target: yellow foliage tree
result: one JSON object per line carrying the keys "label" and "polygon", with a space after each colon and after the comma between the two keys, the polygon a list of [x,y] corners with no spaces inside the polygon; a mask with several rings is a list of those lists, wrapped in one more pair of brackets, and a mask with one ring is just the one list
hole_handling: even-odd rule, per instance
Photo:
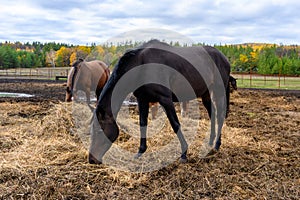
{"label": "yellow foliage tree", "polygon": [[110,49],[109,47],[109,52],[113,54],[117,53],[116,52],[116,48],[117,49],[115,45],[111,45]]}
{"label": "yellow foliage tree", "polygon": [[83,58],[81,59],[86,59],[87,57],[91,52],[91,48],[86,46],[79,46],[75,48],[76,55],[76,59]]}
{"label": "yellow foliage tree", "polygon": [[254,60],[254,62],[258,60],[258,54],[259,56],[258,51],[252,51],[254,52],[250,52],[250,55],[253,62]]}
{"label": "yellow foliage tree", "polygon": [[243,54],[240,54],[240,60],[242,63],[246,63],[248,60],[248,59],[247,55]]}
{"label": "yellow foliage tree", "polygon": [[77,55],[75,51],[71,54],[70,59],[70,65],[72,65],[77,59]]}
{"label": "yellow foliage tree", "polygon": [[93,51],[97,51],[97,53],[101,56],[103,56],[105,52],[106,51],[102,48],[104,47],[101,47],[100,45],[94,48],[96,49]]}
{"label": "yellow foliage tree", "polygon": [[70,58],[69,60],[71,53],[72,53],[70,48],[67,48],[63,46],[56,52],[56,65],[59,66],[63,66],[61,67],[68,66],[69,66],[70,62]]}
{"label": "yellow foliage tree", "polygon": [[87,55],[90,54],[91,50],[91,48],[87,46],[78,46],[76,50],[79,51],[81,51],[87,54]]}

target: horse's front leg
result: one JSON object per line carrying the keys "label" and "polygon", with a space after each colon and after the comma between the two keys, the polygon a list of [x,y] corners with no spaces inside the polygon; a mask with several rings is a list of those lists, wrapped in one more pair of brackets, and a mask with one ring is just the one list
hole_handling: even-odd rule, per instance
{"label": "horse's front leg", "polygon": [[87,104],[90,104],[90,89],[86,89],[85,93],[86,95],[86,100]]}
{"label": "horse's front leg", "polygon": [[177,135],[178,138],[180,142],[182,152],[180,162],[184,163],[187,162],[187,155],[188,145],[181,130],[180,125],[176,112],[172,99],[171,98],[164,98],[159,101],[159,102],[163,107],[169,120],[173,130]]}
{"label": "horse's front leg", "polygon": [[148,119],[149,109],[149,102],[142,101],[138,99],[139,113],[139,117],[140,123],[139,121],[140,127],[140,145],[139,150],[135,158],[139,158],[145,152],[147,148],[146,134],[147,130]]}
{"label": "horse's front leg", "polygon": [[88,88],[85,92],[86,96],[86,101],[87,105],[91,111],[92,112],[93,112],[95,108],[91,105],[90,96],[90,91]]}

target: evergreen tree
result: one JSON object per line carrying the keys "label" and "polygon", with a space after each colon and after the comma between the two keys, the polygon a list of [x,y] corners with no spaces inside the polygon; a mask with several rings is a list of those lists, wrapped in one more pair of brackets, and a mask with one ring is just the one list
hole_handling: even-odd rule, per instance
{"label": "evergreen tree", "polygon": [[17,52],[11,47],[6,45],[0,47],[0,68],[15,68],[19,67],[19,61],[17,56]]}

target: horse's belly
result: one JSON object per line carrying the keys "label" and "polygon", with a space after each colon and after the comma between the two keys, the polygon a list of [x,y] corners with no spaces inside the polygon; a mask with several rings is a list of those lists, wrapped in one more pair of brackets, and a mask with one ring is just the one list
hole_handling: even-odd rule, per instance
{"label": "horse's belly", "polygon": [[186,101],[194,99],[200,97],[205,93],[207,92],[207,88],[209,88],[203,82],[198,80],[199,81],[191,82],[174,82],[171,87],[171,90],[173,94],[173,101]]}

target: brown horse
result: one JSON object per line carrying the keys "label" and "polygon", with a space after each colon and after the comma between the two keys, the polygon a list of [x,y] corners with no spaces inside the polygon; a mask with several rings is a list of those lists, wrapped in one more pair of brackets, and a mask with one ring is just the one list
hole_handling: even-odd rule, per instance
{"label": "brown horse", "polygon": [[76,98],[76,92],[80,90],[84,91],[86,95],[87,102],[89,103],[90,101],[90,93],[91,91],[95,91],[96,95],[98,101],[99,96],[110,75],[110,71],[106,64],[104,62],[97,60],[86,62],[84,60],[80,59],[73,64],[68,76],[67,85],[66,96],[65,100],[69,102],[70,101],[72,101],[72,95],[75,100]]}

